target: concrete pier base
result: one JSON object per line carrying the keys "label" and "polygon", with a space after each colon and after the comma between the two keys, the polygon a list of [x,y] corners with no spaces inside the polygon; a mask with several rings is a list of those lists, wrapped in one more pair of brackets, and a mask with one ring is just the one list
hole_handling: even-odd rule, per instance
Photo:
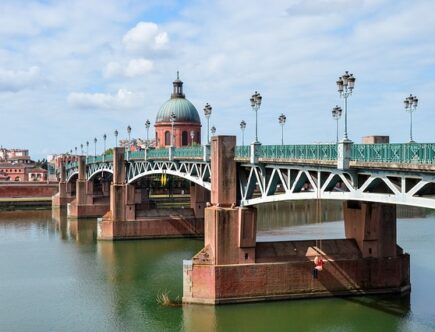
{"label": "concrete pier base", "polygon": [[[409,254],[403,254],[401,249],[397,247],[398,254],[392,258],[363,258],[354,240],[322,240],[322,248],[316,247],[316,241],[298,241],[267,243],[257,243],[255,263],[241,264],[226,264],[218,265],[201,263],[198,255],[194,257],[192,261],[185,261],[183,270],[184,278],[183,303],[216,304],[237,303],[258,301],[340,296],[409,292],[410,288],[409,273]],[[319,272],[317,280],[312,274],[314,257],[321,252],[325,262],[323,271]]]}
{"label": "concrete pier base", "polygon": [[204,233],[204,222],[203,218],[196,218],[192,209],[151,209],[146,211],[141,211],[141,216],[134,220],[117,221],[113,221],[110,210],[98,223],[97,230],[97,239],[102,240],[119,240],[138,239],[161,238],[183,238],[202,237]]}
{"label": "concrete pier base", "polygon": [[104,216],[110,209],[110,204],[107,202],[106,204],[102,203],[96,204],[77,204],[77,200],[73,200],[71,203],[67,204],[67,210],[68,218],[98,218]]}
{"label": "concrete pier base", "polygon": [[52,195],[52,206],[53,208],[57,208],[66,207],[68,203],[72,202],[72,201],[76,198],[71,196],[61,197],[60,193],[56,193],[53,197]]}

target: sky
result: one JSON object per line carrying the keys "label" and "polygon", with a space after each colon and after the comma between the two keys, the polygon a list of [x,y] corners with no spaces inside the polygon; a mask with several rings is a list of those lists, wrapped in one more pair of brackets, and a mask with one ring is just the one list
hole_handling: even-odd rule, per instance
{"label": "sky", "polygon": [[[334,143],[336,135],[336,124],[331,115],[332,107],[344,104],[336,89],[336,81],[346,69],[356,77],[355,90],[348,100],[348,137],[357,143],[366,135],[389,135],[392,143],[409,142],[410,118],[403,105],[403,99],[410,94],[418,96],[419,104],[413,115],[414,140],[422,143],[435,142],[435,93],[435,1],[426,0],[307,0],[241,1],[103,0],[63,1],[1,0],[0,5],[0,144],[5,148],[28,148],[33,159],[40,159],[49,154],[66,152],[89,141],[93,151],[93,139],[98,138],[97,151],[102,152],[102,135],[107,134],[107,146],[115,145],[114,130],[119,130],[119,138],[127,138],[127,125],[132,126],[132,137],[146,137],[144,122],[149,119],[153,125],[159,108],[170,96],[177,69],[184,84],[185,96],[197,107],[203,123],[203,142],[206,135],[206,123],[202,109],[207,102],[214,107],[209,126],[215,125],[219,135],[235,135],[241,145],[240,120],[246,120],[245,143],[254,141],[255,115],[250,106],[250,96],[257,90],[264,98],[258,113],[258,136],[262,144],[281,144],[281,130],[277,119],[282,112],[288,117],[284,129],[284,144]],[[339,122],[340,137],[343,135],[343,117]]]}

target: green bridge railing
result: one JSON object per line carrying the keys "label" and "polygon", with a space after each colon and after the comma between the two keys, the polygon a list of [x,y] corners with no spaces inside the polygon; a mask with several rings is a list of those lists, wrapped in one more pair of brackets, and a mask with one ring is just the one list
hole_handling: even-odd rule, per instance
{"label": "green bridge railing", "polygon": [[353,144],[352,151],[351,160],[355,161],[366,162],[400,163],[419,164],[435,164],[435,143],[409,143],[407,144]]}
{"label": "green bridge railing", "polygon": [[[351,160],[358,162],[369,162],[413,164],[435,164],[435,143],[408,143],[404,144],[352,144]],[[308,144],[306,145],[263,145],[259,147],[259,158],[268,159],[276,159],[280,161],[291,160],[308,160],[331,161],[337,160],[337,144]],[[185,158],[202,159],[204,154],[202,145],[193,147],[184,147],[174,149],[174,158],[181,159]],[[147,152],[147,159],[151,160],[156,159],[169,159],[169,149],[160,148],[162,149],[149,149]],[[241,160],[250,158],[251,146],[237,146],[235,149],[235,158]],[[108,161],[112,161],[113,157],[112,154],[95,156],[88,156],[85,162],[90,163]],[[133,160],[141,160],[145,159],[145,150],[126,153],[125,158]],[[67,168],[77,167],[77,162],[72,162],[67,165]]]}

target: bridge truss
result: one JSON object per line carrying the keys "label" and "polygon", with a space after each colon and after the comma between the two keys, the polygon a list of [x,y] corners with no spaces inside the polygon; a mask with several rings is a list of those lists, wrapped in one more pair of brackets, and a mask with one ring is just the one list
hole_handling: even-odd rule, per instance
{"label": "bridge truss", "polygon": [[210,170],[210,163],[201,161],[135,161],[133,160],[128,163],[126,178],[127,183],[131,183],[147,175],[160,174],[167,174],[186,179],[199,185],[211,191]]}
{"label": "bridge truss", "polygon": [[353,169],[343,171],[332,167],[274,164],[241,164],[238,171],[239,191],[242,205],[246,206],[263,203],[289,200],[320,199],[350,200],[367,201],[435,208],[435,175],[431,173],[389,170]]}

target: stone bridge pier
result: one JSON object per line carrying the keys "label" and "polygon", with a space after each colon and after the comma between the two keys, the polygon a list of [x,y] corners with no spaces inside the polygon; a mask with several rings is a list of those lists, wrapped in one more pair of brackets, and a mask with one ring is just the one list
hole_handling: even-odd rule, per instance
{"label": "stone bridge pier", "polygon": [[207,199],[207,194],[201,189],[194,185],[191,195],[192,209],[184,208],[156,209],[149,199],[143,199],[147,196],[141,188],[136,188],[134,184],[128,184],[126,181],[126,164],[124,160],[124,148],[115,148],[113,156],[113,181],[110,187],[110,208],[98,224],[98,239],[103,240],[109,240],[180,237],[198,237],[203,235],[204,230],[202,213]]}
{"label": "stone bridge pier", "polygon": [[52,207],[56,208],[63,207],[61,208],[66,207],[68,203],[72,202],[73,199],[74,201],[75,195],[75,190],[73,190],[72,185],[71,183],[67,181],[66,174],[66,170],[65,163],[63,160],[61,163],[60,172],[59,191],[52,198]]}
{"label": "stone bridge pier", "polygon": [[78,160],[78,178],[76,182],[76,197],[68,205],[68,217],[81,218],[94,218],[103,216],[109,209],[109,183],[102,180],[97,191],[95,180],[89,179],[91,180],[86,179],[86,160],[85,156],[80,156]]}
{"label": "stone bridge pier", "polygon": [[[409,257],[396,243],[396,223],[395,206],[377,203],[357,202],[344,202],[345,232],[347,238],[343,239],[267,242],[256,242],[256,209],[252,207],[237,207],[237,168],[234,160],[235,136],[214,136],[212,140],[211,173],[211,206],[205,209],[204,248],[189,261],[183,262],[183,302],[211,304],[230,303],[298,298],[406,292],[410,290],[409,267]],[[314,262],[316,255],[324,260],[323,269],[314,275]]]}

